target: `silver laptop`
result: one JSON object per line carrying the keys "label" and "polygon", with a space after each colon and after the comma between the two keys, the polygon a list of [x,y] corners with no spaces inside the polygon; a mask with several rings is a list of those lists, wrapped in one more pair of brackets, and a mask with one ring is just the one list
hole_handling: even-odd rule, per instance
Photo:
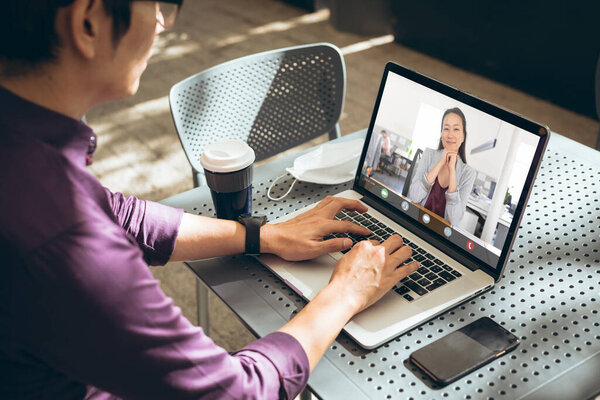
{"label": "silver laptop", "polygon": [[[345,332],[364,348],[374,348],[492,287],[501,278],[545,149],[549,138],[549,129],[513,113],[393,63],[387,63],[352,188],[336,195],[362,201],[369,209],[368,213],[342,212],[335,218],[353,221],[370,229],[372,234],[367,237],[345,234],[331,235],[337,237],[349,236],[355,242],[366,239],[386,240],[393,233],[399,233],[413,250],[412,258],[421,263],[419,270],[401,281],[377,303],[354,317],[344,328]],[[287,262],[274,255],[261,255],[258,259],[301,296],[310,301],[328,282],[334,267],[343,254],[338,252],[302,262]],[[430,186],[425,181],[445,149],[457,152],[456,171],[456,190],[448,194],[450,178],[441,176]],[[315,203],[272,222],[276,223],[289,219],[314,207]],[[462,127],[463,140],[458,149]]]}

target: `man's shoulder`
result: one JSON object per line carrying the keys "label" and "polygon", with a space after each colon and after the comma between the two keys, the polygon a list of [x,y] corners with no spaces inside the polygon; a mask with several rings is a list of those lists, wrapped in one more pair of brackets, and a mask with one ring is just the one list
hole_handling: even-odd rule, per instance
{"label": "man's shoulder", "polygon": [[27,139],[21,140],[3,140],[0,149],[0,218],[0,235],[21,251],[28,251],[77,223],[86,216],[86,209],[97,207],[97,201],[82,189],[82,180],[93,178],[73,168],[66,159],[59,153]]}

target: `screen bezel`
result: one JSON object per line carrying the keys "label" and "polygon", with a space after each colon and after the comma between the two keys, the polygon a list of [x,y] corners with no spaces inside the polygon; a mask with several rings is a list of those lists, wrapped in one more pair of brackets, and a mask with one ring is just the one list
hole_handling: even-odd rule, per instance
{"label": "screen bezel", "polygon": [[[354,181],[353,190],[364,196],[363,201],[379,210],[407,229],[421,238],[425,237],[428,242],[462,264],[473,270],[481,269],[498,281],[502,275],[524,212],[525,207],[532,190],[534,180],[539,168],[543,154],[547,146],[550,134],[549,128],[462,91],[404,67],[393,62],[388,62],[385,67],[379,90],[360,159]],[[496,266],[489,265],[421,223],[415,224],[415,220],[359,185],[362,167],[365,159],[389,73],[395,73],[407,79],[504,121],[535,135],[540,138],[520,197],[516,207],[513,219]]]}

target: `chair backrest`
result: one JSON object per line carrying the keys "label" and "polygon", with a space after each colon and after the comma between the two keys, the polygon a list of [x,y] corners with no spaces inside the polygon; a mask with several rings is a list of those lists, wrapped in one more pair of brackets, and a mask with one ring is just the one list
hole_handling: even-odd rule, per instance
{"label": "chair backrest", "polygon": [[346,75],[343,57],[339,49],[332,44],[321,43],[285,48],[251,55],[221,64],[194,75],[174,85],[170,92],[169,100],[174,123],[184,151],[195,173],[203,171],[199,161],[203,149],[212,142],[223,139],[238,139],[246,141],[255,151],[257,161],[271,156],[326,133],[335,132],[339,136],[338,120],[341,114],[345,95]]}
{"label": "chair backrest", "polygon": [[408,192],[409,194],[410,187],[414,173],[417,164],[421,158],[423,152],[421,149],[417,149],[410,166],[407,175],[403,189],[402,194],[404,197],[408,197]]}

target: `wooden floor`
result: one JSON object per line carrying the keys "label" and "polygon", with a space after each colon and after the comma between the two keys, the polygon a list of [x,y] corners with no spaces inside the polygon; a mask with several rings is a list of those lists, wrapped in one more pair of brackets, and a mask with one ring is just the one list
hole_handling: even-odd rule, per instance
{"label": "wooden floor", "polygon": [[[190,0],[185,3],[176,28],[160,36],[155,45],[155,53],[142,80],[138,94],[131,98],[97,107],[88,116],[88,121],[99,135],[99,146],[91,170],[109,189],[151,200],[158,200],[191,188],[192,180],[189,166],[176,135],[170,115],[167,94],[172,85],[188,76],[225,61],[261,51],[313,42],[330,42],[341,48],[345,56],[347,71],[347,88],[345,106],[340,122],[342,135],[367,127],[385,62],[392,60],[427,75],[548,125],[551,129],[588,146],[594,146],[599,126],[599,122],[430,57],[396,43],[388,36],[374,38],[339,32],[330,27],[327,9],[311,14],[274,0]],[[163,288],[183,310],[184,314],[195,323],[195,308],[193,278],[182,264],[172,264],[154,270],[155,276],[160,279]],[[211,334],[216,342],[230,350],[238,348],[252,338],[217,299],[211,298],[213,328]]]}

